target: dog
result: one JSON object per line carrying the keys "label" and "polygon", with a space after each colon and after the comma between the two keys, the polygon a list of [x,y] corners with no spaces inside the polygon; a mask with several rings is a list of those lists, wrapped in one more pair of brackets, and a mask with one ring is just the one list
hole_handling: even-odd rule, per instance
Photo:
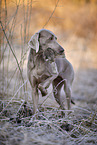
{"label": "dog", "polygon": [[48,95],[47,94],[47,89],[51,83],[52,83],[54,91],[54,96],[57,102],[64,111],[65,108],[64,102],[63,99],[65,97],[60,95],[60,94],[62,86],[64,85],[64,89],[66,96],[67,103],[68,109],[70,109],[71,99],[71,87],[74,77],[74,72],[73,68],[71,64],[65,57],[65,55],[63,47],[57,42],[57,38],[54,33],[50,31],[45,29],[41,29],[41,30],[33,35],[28,43],[30,50],[28,59],[27,70],[28,78],[32,88],[32,92],[33,106],[34,114],[37,113],[38,109],[39,91],[40,89],[42,96]]}

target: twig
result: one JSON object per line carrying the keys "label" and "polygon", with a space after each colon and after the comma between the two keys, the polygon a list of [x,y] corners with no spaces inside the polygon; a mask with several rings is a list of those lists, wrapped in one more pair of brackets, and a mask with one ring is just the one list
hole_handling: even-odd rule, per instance
{"label": "twig", "polygon": [[[24,84],[24,79],[22,73],[19,63],[15,54],[13,51],[13,50],[9,41],[6,34],[1,21],[0,22],[2,29],[2,30],[4,34],[10,49],[15,59],[20,72],[21,77]],[[25,92],[25,88],[24,86],[24,90]]]}
{"label": "twig", "polygon": [[[14,76],[18,68],[17,66],[16,68],[11,76],[6,88],[8,88],[10,84],[10,83]],[[23,60],[24,62],[25,58],[25,54],[26,55],[28,50],[30,49],[28,48],[22,57],[19,63],[20,67]]]}
{"label": "twig", "polygon": [[87,112],[90,113],[92,113],[88,110],[77,106],[75,106],[76,108]]}
{"label": "twig", "polygon": [[52,13],[47,21],[43,27],[44,28],[48,23],[52,17],[58,5],[59,1],[60,0],[58,0]]}
{"label": "twig", "polygon": [[0,113],[1,115],[3,112],[8,106],[12,101],[19,91],[27,82],[27,80],[22,84],[23,85],[19,87],[19,88],[11,99],[6,106]]}
{"label": "twig", "polygon": [[[11,33],[13,26],[14,28],[16,16],[18,11],[19,7],[20,0],[19,1],[19,2],[17,6],[17,8],[14,15],[13,15],[9,21],[9,22],[5,22],[8,23],[4,25],[6,26],[2,28],[5,30],[6,30],[7,26],[8,25],[9,25],[10,21],[13,19],[11,27],[9,31],[9,36],[10,38],[12,31]],[[2,54],[2,56],[0,62],[1,63],[3,59],[4,55],[5,50],[6,52],[7,45],[7,43],[5,47],[5,48]]]}

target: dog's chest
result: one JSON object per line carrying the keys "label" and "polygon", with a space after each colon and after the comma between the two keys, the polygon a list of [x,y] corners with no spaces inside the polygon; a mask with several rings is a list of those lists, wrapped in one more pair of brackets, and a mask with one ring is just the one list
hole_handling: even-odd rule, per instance
{"label": "dog's chest", "polygon": [[44,62],[40,63],[40,61],[37,66],[37,75],[41,75],[46,74],[48,76],[54,75],[59,73],[58,72],[57,67],[55,62]]}
{"label": "dog's chest", "polygon": [[45,72],[46,68],[46,66],[44,62],[40,61],[39,60],[36,66],[36,69],[37,75],[41,75]]}

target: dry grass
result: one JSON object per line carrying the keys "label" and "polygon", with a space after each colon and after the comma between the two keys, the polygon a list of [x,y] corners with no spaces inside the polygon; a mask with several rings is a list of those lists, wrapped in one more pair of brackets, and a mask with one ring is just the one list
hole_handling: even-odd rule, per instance
{"label": "dry grass", "polygon": [[[44,106],[40,108],[40,113],[39,111],[38,116],[37,120],[35,116],[36,115],[32,116],[32,110],[26,102],[24,102],[20,104],[20,101],[16,101],[14,100],[3,113],[1,118],[0,121],[2,128],[0,128],[0,143],[3,144],[10,144],[10,145],[14,143],[17,144],[29,144],[27,145],[34,144],[40,144],[38,145],[44,144],[42,145],[51,144],[56,144],[60,145],[67,144],[88,144],[86,143],[96,144],[96,138],[97,136],[96,131],[97,121],[97,117],[95,111],[97,110],[89,110],[89,106],[85,109],[80,107],[73,109],[69,114],[69,110],[64,111],[66,116],[62,116],[61,111],[62,110],[52,107],[50,107]],[[12,105],[14,105],[14,111],[16,106],[16,108],[17,108],[21,106],[20,110],[19,110],[16,115],[15,113],[12,109]],[[3,106],[5,105],[5,101],[2,105]]]}

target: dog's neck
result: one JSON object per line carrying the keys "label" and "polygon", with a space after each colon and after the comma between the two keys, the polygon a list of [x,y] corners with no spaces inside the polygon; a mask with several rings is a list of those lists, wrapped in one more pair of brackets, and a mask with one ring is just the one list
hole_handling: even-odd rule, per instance
{"label": "dog's neck", "polygon": [[36,59],[38,59],[40,61],[45,61],[43,55],[43,50],[40,50],[36,55]]}

